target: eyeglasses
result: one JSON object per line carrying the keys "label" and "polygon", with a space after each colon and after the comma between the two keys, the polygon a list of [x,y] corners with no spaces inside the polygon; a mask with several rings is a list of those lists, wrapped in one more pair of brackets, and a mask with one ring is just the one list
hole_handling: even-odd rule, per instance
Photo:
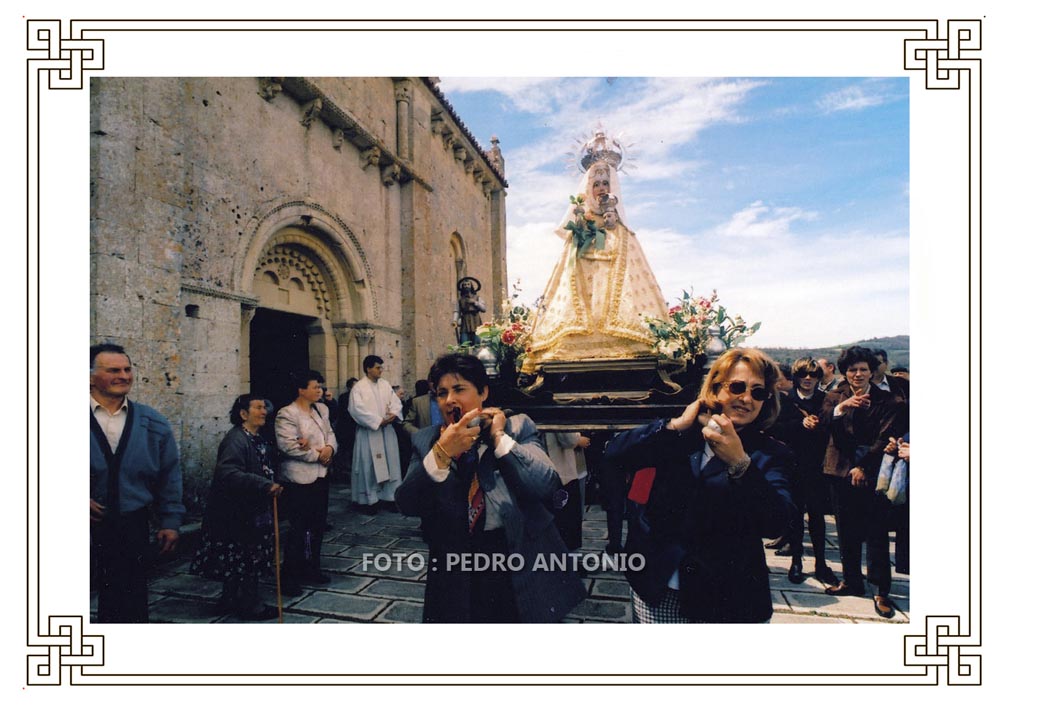
{"label": "eyeglasses", "polygon": [[[750,395],[752,399],[759,402],[764,402],[772,396],[768,389],[762,386],[755,386],[750,389]],[[726,384],[728,390],[732,395],[739,396],[747,392],[747,383],[743,381],[733,381]]]}
{"label": "eyeglasses", "polygon": [[821,371],[817,369],[818,370],[807,371],[803,371],[799,370],[794,373],[795,378],[804,378],[808,377],[813,378],[820,378],[823,376]]}

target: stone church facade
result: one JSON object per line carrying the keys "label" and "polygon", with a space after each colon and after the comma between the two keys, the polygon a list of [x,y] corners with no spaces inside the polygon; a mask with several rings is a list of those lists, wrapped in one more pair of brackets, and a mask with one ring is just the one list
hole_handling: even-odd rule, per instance
{"label": "stone church facade", "polygon": [[187,501],[194,510],[203,503],[218,442],[229,425],[226,413],[236,395],[254,388],[283,405],[283,374],[299,367],[318,369],[337,396],[349,376],[362,376],[361,358],[374,353],[385,359],[385,379],[411,387],[454,339],[451,323],[458,277],[478,277],[489,315],[506,294],[504,163],[496,140],[488,151],[477,144],[431,78],[96,78],[91,87],[90,331],[94,342],[113,340],[129,350],[138,376],[133,397],[160,409],[173,423],[183,458]]}

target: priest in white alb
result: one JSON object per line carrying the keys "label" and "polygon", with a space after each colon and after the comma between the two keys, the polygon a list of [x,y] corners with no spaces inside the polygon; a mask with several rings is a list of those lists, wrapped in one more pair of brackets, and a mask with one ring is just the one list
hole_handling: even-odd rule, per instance
{"label": "priest in white alb", "polygon": [[348,409],[357,427],[352,463],[351,480],[352,502],[366,511],[375,512],[377,503],[381,501],[393,504],[395,491],[401,481],[401,470],[397,435],[391,423],[402,420],[402,405],[388,381],[382,378],[383,360],[374,354],[363,359],[363,369],[366,376],[355,384],[351,392]]}

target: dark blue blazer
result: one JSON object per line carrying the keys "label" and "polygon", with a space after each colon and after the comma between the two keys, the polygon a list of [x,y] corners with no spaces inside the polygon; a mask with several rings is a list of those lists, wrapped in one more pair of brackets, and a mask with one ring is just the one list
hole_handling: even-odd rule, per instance
{"label": "dark blue blazer", "polygon": [[[489,446],[480,459],[477,474],[485,494],[500,510],[508,553],[520,555],[524,568],[511,574],[519,622],[557,622],[585,597],[585,588],[575,571],[534,569],[536,562],[566,555],[567,551],[556,529],[551,511],[553,494],[561,487],[560,480],[538,438],[535,425],[526,415],[516,415],[507,420],[505,432],[517,442],[512,451],[498,460]],[[422,517],[424,537],[429,546],[430,560],[425,593],[424,622],[467,622],[470,618],[470,571],[447,570],[444,563],[447,553],[468,553],[471,549],[471,538],[468,532],[468,492],[470,480],[463,480],[453,467],[448,478],[442,482],[434,481],[424,468],[423,460],[439,437],[440,429],[430,426],[417,432],[412,439],[414,451],[407,474],[396,492],[396,503],[403,514]]]}
{"label": "dark blue blazer", "polygon": [[[758,431],[745,430],[739,434],[752,463],[742,477],[731,479],[725,464],[715,456],[704,469],[700,470],[704,439],[698,426],[680,433],[665,428],[666,421],[662,420],[619,434],[607,445],[604,457],[620,470],[656,467],[656,476],[646,506],[635,505],[624,550],[629,555],[627,577],[634,590],[651,605],[660,601],[674,572],[679,569],[681,612],[688,617],[702,622],[764,622],[773,615],[762,538],[779,536],[788,530],[797,513],[791,498],[788,481],[794,470],[794,458],[789,448]],[[631,554],[643,554],[646,566],[633,572]]]}

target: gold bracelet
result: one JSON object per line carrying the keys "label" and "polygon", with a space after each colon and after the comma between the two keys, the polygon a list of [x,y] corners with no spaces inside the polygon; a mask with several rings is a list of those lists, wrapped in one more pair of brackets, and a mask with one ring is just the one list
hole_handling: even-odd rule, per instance
{"label": "gold bracelet", "polygon": [[437,450],[442,453],[448,460],[454,459],[438,441],[433,445],[433,450],[439,449]]}

